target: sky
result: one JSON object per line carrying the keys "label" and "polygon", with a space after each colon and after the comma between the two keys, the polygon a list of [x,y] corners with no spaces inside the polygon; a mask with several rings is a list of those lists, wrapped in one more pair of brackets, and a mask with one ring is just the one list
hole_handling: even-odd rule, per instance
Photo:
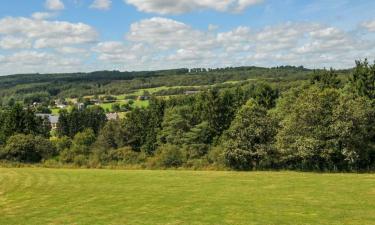
{"label": "sky", "polygon": [[375,59],[375,0],[370,0],[0,0],[0,75],[24,73],[46,73],[85,72],[101,70],[118,70],[123,71],[205,67],[210,68],[233,66],[259,66],[302,65],[308,68],[353,68],[355,60],[367,58],[371,61]]}

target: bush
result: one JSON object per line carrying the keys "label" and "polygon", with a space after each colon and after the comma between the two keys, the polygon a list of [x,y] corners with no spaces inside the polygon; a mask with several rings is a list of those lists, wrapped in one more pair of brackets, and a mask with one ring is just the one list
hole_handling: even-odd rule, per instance
{"label": "bush", "polygon": [[174,145],[167,144],[162,146],[158,149],[156,154],[149,162],[151,167],[157,167],[168,168],[172,167],[176,168],[182,166],[183,164],[186,160],[185,154],[183,152],[178,146]]}
{"label": "bush", "polygon": [[145,161],[146,156],[144,153],[140,152],[136,152],[131,149],[131,147],[124,147],[122,148],[116,149],[109,152],[110,156],[110,158],[114,161],[121,161],[126,164],[137,164],[141,163]]}
{"label": "bush", "polygon": [[207,159],[209,163],[214,164],[212,165],[220,167],[225,167],[225,159],[224,150],[222,147],[219,146],[211,148],[207,155]]}
{"label": "bush", "polygon": [[74,157],[73,162],[75,165],[80,167],[88,164],[88,160],[86,156],[84,155],[77,155],[75,156]]}
{"label": "bush", "polygon": [[53,156],[55,152],[54,148],[51,142],[43,137],[37,136],[21,134],[17,134],[10,137],[7,142],[6,147],[1,150],[0,157],[7,160],[14,161],[30,163],[40,162],[43,159],[47,159]]}
{"label": "bush", "polygon": [[51,138],[51,141],[54,146],[56,149],[57,153],[59,153],[65,150],[70,148],[72,144],[72,140],[68,137],[66,136],[64,136],[60,138],[57,137]]}

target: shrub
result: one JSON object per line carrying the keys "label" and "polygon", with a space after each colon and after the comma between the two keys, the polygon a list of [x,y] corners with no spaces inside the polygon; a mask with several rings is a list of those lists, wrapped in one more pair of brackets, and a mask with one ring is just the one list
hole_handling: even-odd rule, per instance
{"label": "shrub", "polygon": [[215,166],[221,167],[225,167],[225,159],[224,150],[222,147],[219,146],[211,148],[207,155],[207,159],[209,163],[213,164]]}
{"label": "shrub", "polygon": [[4,159],[12,161],[25,162],[33,163],[35,162],[39,162],[43,159],[47,159],[54,155],[55,151],[53,146],[51,142],[43,137],[37,136],[21,134],[17,134],[10,137],[7,142],[6,146],[1,152],[0,156]]}
{"label": "shrub", "polygon": [[140,152],[136,152],[131,149],[131,147],[124,147],[122,148],[116,149],[109,152],[110,156],[110,158],[114,161],[121,161],[126,164],[137,164],[141,163],[145,161],[146,156],[144,153]]}
{"label": "shrub", "polygon": [[84,155],[77,155],[75,156],[74,157],[73,162],[75,165],[80,167],[88,164],[88,160],[86,156]]}
{"label": "shrub", "polygon": [[167,144],[162,146],[157,150],[157,151],[156,155],[152,158],[150,162],[150,166],[154,167],[158,167],[167,168],[174,167],[176,168],[181,166],[186,160],[185,154],[183,152],[178,146],[174,145]]}
{"label": "shrub", "polygon": [[56,149],[57,153],[59,153],[66,149],[68,149],[70,148],[72,144],[72,140],[68,137],[66,136],[64,136],[59,138],[57,137],[51,138],[51,141],[54,146]]}

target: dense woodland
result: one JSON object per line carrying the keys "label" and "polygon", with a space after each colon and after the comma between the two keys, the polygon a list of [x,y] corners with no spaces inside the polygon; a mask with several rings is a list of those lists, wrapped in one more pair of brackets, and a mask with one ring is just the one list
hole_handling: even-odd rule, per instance
{"label": "dense woodland", "polygon": [[[84,74],[36,75],[14,75],[0,78],[0,94],[2,107],[0,113],[0,159],[7,162],[36,163],[53,166],[64,165],[96,167],[109,166],[151,168],[209,168],[243,170],[284,169],[318,171],[374,171],[375,164],[375,65],[365,60],[356,62],[356,67],[351,70],[309,70],[302,67],[287,67],[269,68],[249,67],[218,69],[185,69],[149,72],[125,72],[109,71]],[[148,107],[134,108],[127,112],[125,118],[107,121],[104,110],[100,107],[66,110],[61,110],[57,129],[51,133],[48,120],[35,116],[35,110],[27,105],[31,102],[47,102],[58,98],[105,94],[122,94],[141,88],[160,86],[194,86],[198,93],[184,96],[181,92],[190,88],[165,90],[152,96]],[[164,95],[171,95],[167,98],[160,98]],[[240,81],[232,83],[226,81]]]}

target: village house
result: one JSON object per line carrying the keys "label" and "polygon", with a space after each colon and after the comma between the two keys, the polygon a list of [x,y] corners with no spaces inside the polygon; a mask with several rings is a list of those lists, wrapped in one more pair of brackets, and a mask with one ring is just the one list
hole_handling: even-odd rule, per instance
{"label": "village house", "polygon": [[106,114],[107,120],[118,120],[119,118],[119,114],[117,113],[108,113]]}
{"label": "village house", "polygon": [[49,121],[51,125],[51,129],[53,130],[57,129],[57,125],[58,123],[59,117],[58,115],[46,114],[39,113],[35,115],[42,118],[47,118]]}

